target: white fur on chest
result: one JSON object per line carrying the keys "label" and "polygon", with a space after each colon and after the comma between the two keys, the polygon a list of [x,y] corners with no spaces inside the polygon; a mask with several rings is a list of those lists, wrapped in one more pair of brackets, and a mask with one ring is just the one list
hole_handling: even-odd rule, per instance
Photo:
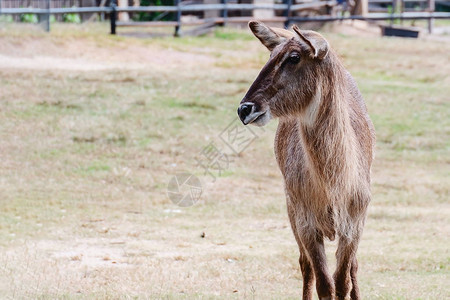
{"label": "white fur on chest", "polygon": [[316,90],[316,92],[311,101],[305,109],[302,116],[301,121],[307,126],[313,126],[316,120],[319,110],[322,99],[322,89],[320,84],[318,84]]}

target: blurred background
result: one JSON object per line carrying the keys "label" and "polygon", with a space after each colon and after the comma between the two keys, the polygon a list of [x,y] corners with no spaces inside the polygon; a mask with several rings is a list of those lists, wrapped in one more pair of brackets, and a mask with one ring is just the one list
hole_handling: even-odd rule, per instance
{"label": "blurred background", "polygon": [[[449,299],[450,167],[450,1],[424,0],[281,1],[261,0],[150,1],[0,0],[0,298],[9,299],[198,299],[299,299],[302,284],[298,261],[298,249],[288,221],[282,179],[272,151],[277,119],[264,128],[244,127],[237,118],[236,107],[270,55],[247,28],[247,22],[254,18],[280,28],[297,24],[300,28],[318,30],[325,36],[355,78],[364,97],[377,132],[377,151],[372,173],[372,200],[359,252],[361,292],[365,299]],[[330,267],[334,267],[335,242],[328,242],[327,249]]]}

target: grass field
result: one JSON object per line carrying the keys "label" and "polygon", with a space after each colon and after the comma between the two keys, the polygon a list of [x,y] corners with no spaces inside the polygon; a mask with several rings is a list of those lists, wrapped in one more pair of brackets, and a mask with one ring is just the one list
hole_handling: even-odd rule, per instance
{"label": "grass field", "polygon": [[[71,26],[54,25],[50,34],[27,28],[3,27],[0,32],[0,298],[35,299],[68,298],[124,299],[135,298],[192,299],[295,299],[301,294],[301,275],[298,264],[298,250],[287,219],[282,181],[273,153],[273,137],[278,122],[273,120],[239,156],[229,153],[230,165],[213,181],[197,164],[196,158],[211,143],[225,152],[227,147],[219,136],[236,117],[237,105],[267,59],[269,53],[246,31],[221,29],[206,37],[140,39],[132,37],[107,35],[107,25]],[[373,199],[359,251],[361,291],[365,299],[450,299],[449,270],[450,202],[450,41],[428,39],[410,40],[357,36],[324,32],[360,86],[377,132],[377,153],[373,171]],[[198,204],[185,208],[174,205],[166,195],[167,183],[179,171],[195,173],[202,182],[203,194]],[[327,243],[329,259],[333,266],[334,243]]]}

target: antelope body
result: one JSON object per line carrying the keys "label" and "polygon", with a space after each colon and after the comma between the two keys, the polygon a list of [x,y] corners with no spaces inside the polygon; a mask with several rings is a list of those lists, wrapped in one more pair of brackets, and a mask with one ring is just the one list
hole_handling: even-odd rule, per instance
{"label": "antelope body", "polygon": [[[269,27],[252,20],[249,25],[253,33],[271,52],[270,58],[241,102],[237,112],[243,123],[263,126],[275,117],[280,118],[275,140],[275,155],[284,179],[288,213],[292,229],[300,250],[300,263],[303,279],[303,299],[311,299],[314,283],[320,299],[360,299],[357,281],[357,265],[356,252],[361,237],[368,205],[371,199],[370,186],[370,170],[374,151],[375,137],[374,129],[362,97],[353,78],[345,69],[325,39],[317,32],[300,30],[295,24],[292,31]],[[329,275],[324,248],[324,237],[333,240],[338,237],[338,248],[336,254],[337,266],[333,276]]]}

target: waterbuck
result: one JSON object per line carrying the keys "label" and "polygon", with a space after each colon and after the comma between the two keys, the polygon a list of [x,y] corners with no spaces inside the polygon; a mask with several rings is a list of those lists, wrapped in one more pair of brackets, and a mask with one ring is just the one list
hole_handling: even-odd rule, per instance
{"label": "waterbuck", "polygon": [[[370,199],[370,170],[374,152],[375,136],[374,129],[362,97],[353,78],[345,69],[323,36],[316,32],[303,30],[294,25],[292,31],[268,27],[258,21],[250,21],[249,26],[254,35],[271,51],[270,58],[240,103],[238,114],[244,125],[264,126],[273,118],[280,118],[275,140],[275,156],[284,179],[288,213],[292,229],[300,250],[299,261],[303,278],[303,299],[312,299],[314,281],[320,299],[360,299],[357,281],[357,249],[361,236]],[[338,248],[336,253],[337,267],[333,278],[328,271],[324,246],[324,237],[333,240],[338,237]]]}

